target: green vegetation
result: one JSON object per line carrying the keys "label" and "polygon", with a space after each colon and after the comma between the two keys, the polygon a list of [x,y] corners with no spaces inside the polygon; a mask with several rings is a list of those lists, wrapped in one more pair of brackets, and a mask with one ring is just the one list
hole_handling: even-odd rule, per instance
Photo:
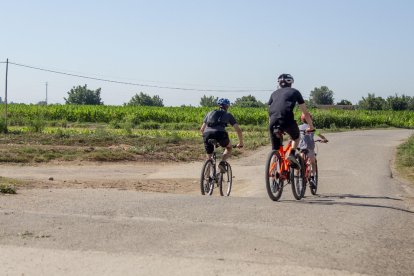
{"label": "green vegetation", "polygon": [[412,135],[404,144],[400,145],[397,149],[397,156],[396,163],[398,171],[406,178],[412,182],[413,184],[414,182],[414,135]]}
{"label": "green vegetation", "polygon": [[162,99],[157,95],[156,95],[152,97],[142,92],[140,92],[139,96],[138,94],[134,95],[128,103],[127,105],[134,106],[154,106],[163,107],[163,99]]}
{"label": "green vegetation", "polygon": [[[212,108],[194,107],[165,107],[131,106],[77,105],[55,105],[41,106],[17,104],[9,105],[9,125],[14,126],[22,126],[27,125],[27,121],[41,118],[49,124],[52,123],[103,123],[118,122],[120,128],[121,123],[128,122],[134,126],[144,123],[152,122],[160,124],[170,123],[175,124],[200,124],[206,113]],[[333,109],[329,110],[313,109],[311,112],[316,121],[317,128],[329,128],[333,125],[340,128],[387,127],[391,127],[414,128],[414,112],[410,111],[400,111],[384,110],[380,111],[358,110],[343,110]],[[242,126],[247,125],[265,126],[268,121],[267,112],[267,108],[249,108],[231,107],[230,111]],[[0,114],[3,113],[4,106],[0,104]],[[299,110],[295,115],[299,118]]]}
{"label": "green vegetation", "polygon": [[241,98],[237,98],[234,103],[233,106],[234,107],[262,107],[262,108],[266,106],[265,104],[257,100],[254,96],[250,95],[246,96],[242,96]]}
{"label": "green vegetation", "polygon": [[103,102],[101,100],[100,94],[101,92],[101,87],[94,91],[89,89],[88,89],[86,83],[84,86],[80,86],[74,87],[68,92],[68,98],[64,98],[66,104],[90,105],[103,105]]}
{"label": "green vegetation", "polygon": [[375,94],[368,93],[368,97],[362,97],[358,104],[358,109],[371,110],[395,110],[393,111],[409,110],[414,111],[414,97],[407,96],[403,94],[402,97],[395,93],[395,96],[390,96],[385,99],[375,96]]}
{"label": "green vegetation", "polygon": [[[0,133],[0,162],[26,163],[87,160],[91,161],[170,160],[198,160],[205,155],[199,128],[206,113],[215,107],[163,107],[129,106],[79,105],[51,105],[47,106],[11,104],[8,110],[8,133]],[[315,109],[311,110],[317,129],[333,130],[386,127],[414,128],[414,113],[409,111],[390,111],[344,110],[334,109],[330,110]],[[241,125],[245,138],[245,149],[253,149],[269,143],[267,128],[268,117],[266,108],[248,108],[232,107],[230,111]],[[230,126],[229,133],[233,141],[237,141],[237,135]],[[0,104],[0,113],[2,113],[4,106]],[[296,115],[297,119],[300,114],[297,109]]]}
{"label": "green vegetation", "polygon": [[333,95],[335,93],[326,86],[322,86],[319,88],[315,87],[310,93],[310,97],[309,101],[313,103],[313,104],[322,105],[333,105],[334,101]]}
{"label": "green vegetation", "polygon": [[2,177],[0,175],[0,193],[7,194],[16,194],[16,185],[22,184],[21,183],[21,181],[16,180],[8,178]]}
{"label": "green vegetation", "polygon": [[203,107],[213,107],[217,106],[217,103],[218,97],[210,96],[203,95],[203,96],[200,100],[200,106]]}

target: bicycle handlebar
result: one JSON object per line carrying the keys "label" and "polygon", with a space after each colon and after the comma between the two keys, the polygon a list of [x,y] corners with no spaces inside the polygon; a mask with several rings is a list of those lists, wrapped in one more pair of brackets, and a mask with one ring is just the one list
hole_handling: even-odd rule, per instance
{"label": "bicycle handlebar", "polygon": [[[218,141],[214,139],[209,139],[208,142],[209,143],[216,147],[216,148],[220,147],[220,145]],[[236,145],[232,145],[232,148],[238,148],[237,145],[236,143]],[[243,148],[243,146],[239,147],[242,148]]]}

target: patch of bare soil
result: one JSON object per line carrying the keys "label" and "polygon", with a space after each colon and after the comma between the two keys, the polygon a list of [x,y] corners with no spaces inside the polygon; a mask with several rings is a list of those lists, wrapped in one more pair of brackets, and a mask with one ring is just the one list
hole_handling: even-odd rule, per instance
{"label": "patch of bare soil", "polygon": [[[200,193],[199,179],[203,161],[191,162],[148,162],[142,161],[107,163],[103,162],[95,162],[75,161],[73,162],[57,162],[26,165],[0,165],[0,176],[21,180],[25,184],[20,184],[18,189],[27,189],[40,188],[44,189],[57,188],[110,188],[124,190],[132,190],[148,192],[156,192],[186,194],[196,194]],[[232,194],[241,196],[249,194],[252,185],[262,184],[262,170],[264,157],[268,150],[264,149],[239,157],[233,157],[229,160],[233,169],[233,185]]]}

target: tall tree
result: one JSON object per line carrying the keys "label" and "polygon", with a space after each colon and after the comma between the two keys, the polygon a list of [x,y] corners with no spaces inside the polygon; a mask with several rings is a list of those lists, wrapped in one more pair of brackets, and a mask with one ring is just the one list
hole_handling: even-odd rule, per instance
{"label": "tall tree", "polygon": [[339,105],[352,105],[352,102],[348,101],[350,100],[342,99],[341,101],[336,104]]}
{"label": "tall tree", "polygon": [[130,100],[127,105],[136,106],[157,106],[161,107],[164,106],[163,101],[158,95],[156,95],[152,97],[147,94],[140,92],[139,96],[138,94],[137,94],[133,96]]}
{"label": "tall tree", "polygon": [[365,99],[365,97],[362,97],[362,100],[359,101],[358,106],[360,109],[373,110],[382,110],[386,108],[386,101],[381,97],[376,97],[374,93],[372,94],[368,93],[368,95]]}
{"label": "tall tree", "polygon": [[316,104],[323,105],[333,105],[334,101],[334,96],[333,98],[334,92],[331,90],[326,86],[322,86],[319,88],[313,88],[315,89],[310,92],[310,101]]}
{"label": "tall tree", "polygon": [[213,96],[209,96],[203,95],[203,96],[200,100],[200,106],[203,107],[213,107],[217,105],[217,102],[218,98]]}
{"label": "tall tree", "polygon": [[388,107],[392,110],[407,110],[410,104],[411,99],[412,98],[403,94],[402,96],[398,96],[396,93],[395,96],[389,96],[386,101],[387,101]]}
{"label": "tall tree", "polygon": [[242,96],[241,98],[237,98],[233,105],[233,106],[238,107],[264,107],[265,105],[265,104],[257,100],[254,96],[250,95],[246,96]]}
{"label": "tall tree", "polygon": [[86,83],[84,86],[80,86],[74,87],[68,92],[68,98],[64,98],[66,104],[90,105],[103,105],[103,102],[101,100],[100,94],[101,92],[101,88],[96,89],[95,91],[91,90],[88,89]]}

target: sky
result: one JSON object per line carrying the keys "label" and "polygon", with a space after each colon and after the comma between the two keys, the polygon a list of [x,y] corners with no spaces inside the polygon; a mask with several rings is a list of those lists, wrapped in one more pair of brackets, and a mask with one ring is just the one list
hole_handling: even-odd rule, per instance
{"label": "sky", "polygon": [[[166,106],[199,105],[201,96],[227,97],[232,101],[243,96],[251,95],[266,103],[272,91],[277,88],[277,76],[282,73],[291,73],[295,79],[294,85],[307,100],[314,87],[328,86],[334,93],[335,102],[345,99],[355,104],[369,93],[385,98],[396,94],[414,96],[414,1],[410,0],[272,0],[174,0],[64,1],[0,0],[0,69],[0,97],[5,98],[6,59],[15,64],[9,64],[8,77],[8,102],[35,103],[45,100],[47,83],[48,103],[63,103],[71,88],[85,84],[92,90],[100,88],[102,101],[109,105],[121,105],[129,101],[136,93],[143,92],[151,96],[160,95]],[[76,77],[28,68],[21,65],[118,82],[108,82]]]}

